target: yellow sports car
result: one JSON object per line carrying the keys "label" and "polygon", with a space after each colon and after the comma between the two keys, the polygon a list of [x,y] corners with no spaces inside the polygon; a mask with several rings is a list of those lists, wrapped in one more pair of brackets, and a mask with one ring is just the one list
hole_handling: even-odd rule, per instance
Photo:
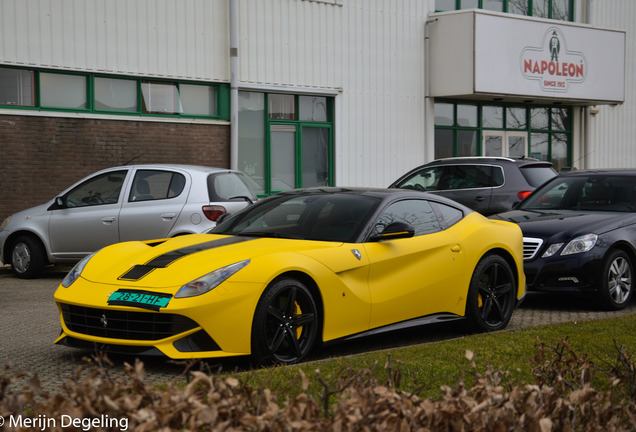
{"label": "yellow sports car", "polygon": [[500,330],[507,325],[515,307],[525,294],[521,230],[513,223],[490,220],[457,203],[431,194],[405,190],[344,188],[315,188],[287,191],[267,198],[224,220],[212,232],[152,241],[118,243],[85,258],[63,279],[54,296],[61,315],[62,332],[56,343],[76,347],[137,354],[162,354],[172,358],[195,358],[251,355],[256,362],[294,363],[302,360],[319,344],[448,319],[464,319],[476,331]]}

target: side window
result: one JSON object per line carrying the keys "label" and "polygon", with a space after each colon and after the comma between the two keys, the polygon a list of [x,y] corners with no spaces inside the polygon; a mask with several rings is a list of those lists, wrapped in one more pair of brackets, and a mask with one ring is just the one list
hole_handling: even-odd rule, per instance
{"label": "side window", "polygon": [[493,169],[493,187],[503,186],[504,182],[504,175],[503,168],[499,166],[494,166]]}
{"label": "side window", "polygon": [[182,174],[170,171],[148,170],[139,170],[135,175],[129,198],[129,202],[134,202],[174,198],[181,194],[185,186],[185,178]]}
{"label": "side window", "polygon": [[376,234],[380,233],[390,224],[394,222],[404,222],[409,224],[414,227],[415,232],[415,236],[441,231],[441,226],[429,202],[425,200],[412,199],[400,201],[392,204],[382,213],[375,226],[374,230]]}
{"label": "side window", "polygon": [[434,203],[435,209],[439,215],[440,223],[443,229],[445,229],[453,225],[462,219],[464,215],[462,211],[458,209],[444,204],[438,203]]}
{"label": "side window", "polygon": [[66,206],[70,208],[77,207],[100,205],[117,203],[127,171],[123,170],[102,174],[92,178],[84,182],[73,189],[66,194]]}
{"label": "side window", "polygon": [[437,167],[426,168],[415,173],[410,177],[401,182],[398,186],[399,188],[426,191],[438,190],[443,189],[441,179],[446,168],[442,166]]}
{"label": "side window", "polygon": [[467,189],[476,188],[491,187],[492,183],[492,167],[483,165],[458,165],[453,167],[449,183],[448,189]]}

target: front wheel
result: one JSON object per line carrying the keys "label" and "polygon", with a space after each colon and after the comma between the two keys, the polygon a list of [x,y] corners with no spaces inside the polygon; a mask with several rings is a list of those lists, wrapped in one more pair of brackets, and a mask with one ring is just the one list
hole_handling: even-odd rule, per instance
{"label": "front wheel", "polygon": [[476,266],[470,283],[466,307],[466,314],[471,330],[483,332],[494,331],[505,328],[511,318],[515,305],[516,295],[514,275],[508,262],[502,257],[498,255],[487,255],[480,260]]}
{"label": "front wheel", "polygon": [[30,236],[19,236],[13,244],[11,250],[11,259],[12,271],[17,277],[25,279],[30,279],[39,275],[42,271],[46,263],[45,252],[39,241]]}
{"label": "front wheel", "polygon": [[317,337],[320,320],[317,304],[311,292],[303,282],[293,278],[284,278],[274,282],[268,287],[257,304],[252,329],[252,356],[257,364],[276,362],[284,364],[292,364],[301,361],[309,354],[315,343]]}
{"label": "front wheel", "polygon": [[630,258],[623,250],[614,250],[608,256],[604,263],[602,277],[599,299],[604,308],[610,310],[617,310],[624,309],[628,304],[631,298],[633,290],[632,285],[633,266]]}

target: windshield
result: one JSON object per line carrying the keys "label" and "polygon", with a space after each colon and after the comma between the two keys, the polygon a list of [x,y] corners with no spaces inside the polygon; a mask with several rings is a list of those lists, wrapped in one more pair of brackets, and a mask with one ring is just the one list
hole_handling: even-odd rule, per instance
{"label": "windshield", "polygon": [[221,224],[211,232],[218,234],[264,237],[289,238],[352,243],[380,201],[378,198],[349,194],[325,193],[317,191],[312,193],[275,195],[249,207]]}
{"label": "windshield", "polygon": [[636,210],[636,177],[609,175],[590,175],[590,176],[558,177],[533,193],[519,208],[523,210],[570,210],[630,212]]}

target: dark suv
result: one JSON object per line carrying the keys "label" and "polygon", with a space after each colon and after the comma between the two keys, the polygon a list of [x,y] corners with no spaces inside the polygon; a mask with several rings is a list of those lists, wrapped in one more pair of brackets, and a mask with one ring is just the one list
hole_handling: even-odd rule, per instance
{"label": "dark suv", "polygon": [[457,157],[436,160],[416,168],[405,174],[388,187],[393,188],[411,189],[436,193],[461,203],[485,215],[489,215],[509,210],[543,183],[557,175],[550,162],[529,158],[518,159],[499,157]]}

